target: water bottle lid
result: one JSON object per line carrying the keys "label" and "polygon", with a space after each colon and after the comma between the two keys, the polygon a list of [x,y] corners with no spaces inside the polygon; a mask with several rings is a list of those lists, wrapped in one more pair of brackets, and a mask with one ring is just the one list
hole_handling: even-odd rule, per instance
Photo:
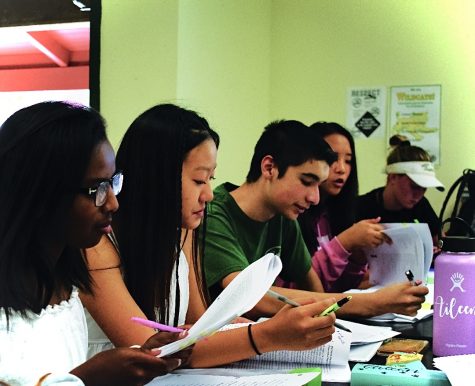
{"label": "water bottle lid", "polygon": [[475,237],[453,236],[447,236],[442,238],[442,245],[441,249],[444,251],[457,252],[475,252]]}

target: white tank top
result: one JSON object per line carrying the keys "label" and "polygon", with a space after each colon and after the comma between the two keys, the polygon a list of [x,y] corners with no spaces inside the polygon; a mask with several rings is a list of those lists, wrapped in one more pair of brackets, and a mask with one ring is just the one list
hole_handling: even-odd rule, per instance
{"label": "white tank top", "polygon": [[[100,352],[115,347],[85,308],[86,319],[89,337],[87,358],[89,358]],[[189,281],[188,283],[189,267],[186,257],[182,251],[179,253],[178,276],[178,283],[180,291],[180,305],[178,321],[178,325],[185,324],[187,309],[188,311],[189,299]],[[169,313],[168,324],[173,324],[175,307],[176,279],[176,263],[172,273],[170,288]]]}

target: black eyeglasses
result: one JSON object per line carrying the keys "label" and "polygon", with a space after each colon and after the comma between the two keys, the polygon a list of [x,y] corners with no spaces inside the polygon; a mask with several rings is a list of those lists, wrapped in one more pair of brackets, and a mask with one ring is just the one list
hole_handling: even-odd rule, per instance
{"label": "black eyeglasses", "polygon": [[101,182],[95,187],[84,188],[80,189],[80,192],[92,197],[93,197],[96,208],[104,205],[107,199],[107,193],[111,187],[113,192],[116,197],[120,192],[122,188],[123,182],[123,175],[121,171],[117,171],[111,178],[110,180],[105,180]]}

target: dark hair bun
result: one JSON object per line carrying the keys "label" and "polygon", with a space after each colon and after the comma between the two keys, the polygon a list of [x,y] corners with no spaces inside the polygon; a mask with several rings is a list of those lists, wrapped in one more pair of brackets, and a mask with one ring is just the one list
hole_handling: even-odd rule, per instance
{"label": "dark hair bun", "polygon": [[407,137],[399,134],[397,134],[390,137],[389,141],[389,145],[392,147],[400,147],[411,146],[411,144]]}

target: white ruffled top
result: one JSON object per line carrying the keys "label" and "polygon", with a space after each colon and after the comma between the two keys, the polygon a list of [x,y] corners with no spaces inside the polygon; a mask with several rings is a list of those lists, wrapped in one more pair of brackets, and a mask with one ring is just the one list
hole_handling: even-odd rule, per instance
{"label": "white ruffled top", "polygon": [[[183,325],[185,323],[189,302],[189,283],[188,279],[189,275],[189,266],[185,254],[181,251],[179,255],[178,272],[178,283],[180,291],[180,306],[178,320],[178,325]],[[98,325],[88,311],[85,309],[88,330],[89,340],[87,357],[90,358],[98,353],[108,349],[114,348],[114,346],[103,331]],[[169,319],[168,324],[172,324],[174,319],[176,284],[176,276],[175,274],[177,267],[175,263],[171,279],[169,305]],[[137,342],[137,344],[141,344],[145,342]],[[122,323],[127,323],[131,321],[125,321]]]}
{"label": "white ruffled top", "polygon": [[87,327],[83,307],[78,295],[78,290],[74,288],[69,299],[55,305],[49,305],[38,314],[29,311],[26,318],[15,312],[9,317],[9,327],[8,332],[6,319],[4,311],[0,309],[0,380],[12,386],[22,385],[35,385],[39,378],[46,373],[53,373],[64,374],[68,377],[67,373],[85,361],[87,350]]}

